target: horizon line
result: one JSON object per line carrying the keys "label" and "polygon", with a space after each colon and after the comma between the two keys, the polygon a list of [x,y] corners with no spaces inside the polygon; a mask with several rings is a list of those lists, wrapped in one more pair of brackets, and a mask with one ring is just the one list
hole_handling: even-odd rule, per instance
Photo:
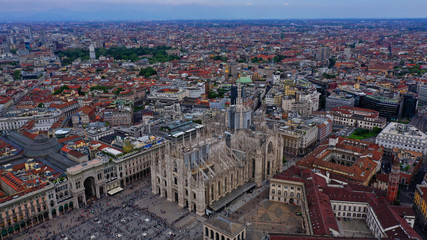
{"label": "horizon line", "polygon": [[174,19],[126,19],[118,20],[120,19],[112,20],[103,20],[99,19],[95,20],[18,20],[4,21],[0,21],[0,24],[9,23],[48,23],[63,22],[80,23],[103,22],[160,22],[183,21],[284,21],[297,20],[313,21],[326,20],[330,21],[339,20],[427,20],[427,17],[369,17],[371,18],[364,17],[338,18],[306,18],[303,17],[299,18],[206,18],[184,19],[180,18]]}

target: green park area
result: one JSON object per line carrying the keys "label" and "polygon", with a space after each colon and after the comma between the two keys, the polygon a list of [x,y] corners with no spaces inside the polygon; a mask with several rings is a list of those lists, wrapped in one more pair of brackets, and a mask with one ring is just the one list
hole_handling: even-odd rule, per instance
{"label": "green park area", "polygon": [[359,140],[366,139],[368,138],[377,136],[382,130],[381,128],[375,127],[374,126],[373,130],[364,129],[360,128],[355,129],[354,132],[348,137],[351,139]]}

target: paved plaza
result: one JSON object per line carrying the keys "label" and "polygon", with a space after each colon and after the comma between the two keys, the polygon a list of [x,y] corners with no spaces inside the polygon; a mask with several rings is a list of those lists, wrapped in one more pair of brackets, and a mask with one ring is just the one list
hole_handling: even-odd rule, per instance
{"label": "paved plaza", "polygon": [[234,209],[229,213],[225,210],[225,214],[229,214],[230,218],[234,219],[240,223],[247,225],[248,237],[249,240],[261,239],[268,233],[274,232],[275,233],[302,233],[303,217],[301,216],[297,216],[296,213],[301,211],[300,206],[291,205],[283,203],[275,202],[268,200],[269,188],[261,188],[260,191],[255,190],[254,194],[257,195],[247,194],[244,198],[245,204],[235,211],[233,206],[236,203],[232,203],[230,209]]}
{"label": "paved plaza", "polygon": [[[151,186],[147,179],[127,186],[124,191],[113,196],[102,197],[84,208],[73,210],[9,238],[13,239],[34,240],[91,239],[113,240],[126,239],[146,240],[153,239],[189,239],[194,240],[203,239],[202,232],[202,222],[207,218],[198,216],[194,213],[180,207],[175,202],[171,202],[151,192]],[[294,211],[298,211],[299,207],[282,203],[273,202],[268,200],[268,184],[263,187],[256,189],[249,193],[245,193],[234,201],[220,213],[230,217],[236,221],[248,226],[248,234],[249,240],[262,238],[268,232],[295,233],[302,223],[302,217],[296,216]]]}
{"label": "paved plaza", "polygon": [[301,212],[300,206],[291,205],[283,203],[264,200],[260,204],[252,213],[245,218],[249,222],[251,223],[250,227],[251,229],[265,232],[278,233],[302,233],[303,217],[295,214]]}
{"label": "paved plaza", "polygon": [[96,201],[82,209],[75,209],[37,226],[10,237],[9,239],[13,239],[34,240],[38,239],[45,240],[54,240],[67,239],[71,240],[90,239],[133,239],[137,240],[162,239],[202,239],[202,218],[198,217],[193,213],[179,207],[176,203],[170,202],[151,193],[151,191],[148,179],[134,183],[126,187],[124,191],[113,196],[104,197]]}
{"label": "paved plaza", "polygon": [[345,237],[369,238],[373,238],[375,236],[373,236],[371,231],[368,227],[366,221],[362,219],[352,219],[350,222],[349,218],[346,222],[342,217],[338,220],[337,218],[337,222],[340,229],[340,232],[344,234]]}

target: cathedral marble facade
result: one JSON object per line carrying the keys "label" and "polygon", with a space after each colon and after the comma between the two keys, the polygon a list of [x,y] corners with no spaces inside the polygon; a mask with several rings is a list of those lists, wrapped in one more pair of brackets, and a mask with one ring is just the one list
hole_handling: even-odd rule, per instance
{"label": "cathedral marble facade", "polygon": [[265,131],[259,131],[241,130],[233,134],[226,132],[222,134],[214,134],[215,130],[210,131],[206,128],[199,129],[196,138],[189,141],[170,145],[165,157],[151,163],[152,192],[157,194],[193,211],[200,215],[205,215],[206,209],[217,211],[252,187],[260,187],[264,180],[272,178],[274,174],[281,170],[283,155],[282,157],[283,141],[278,134],[271,130]]}

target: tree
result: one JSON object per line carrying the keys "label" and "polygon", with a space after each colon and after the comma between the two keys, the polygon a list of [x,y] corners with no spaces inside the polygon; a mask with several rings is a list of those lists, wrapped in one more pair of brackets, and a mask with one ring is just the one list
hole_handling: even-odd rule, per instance
{"label": "tree", "polygon": [[400,66],[404,66],[405,62],[402,58],[399,63]]}
{"label": "tree", "polygon": [[61,85],[61,90],[69,90],[69,89],[68,85],[63,85],[62,87]]}
{"label": "tree", "polygon": [[330,57],[329,62],[328,68],[333,68],[331,67],[335,66],[336,60],[335,58],[331,58]]}
{"label": "tree", "polygon": [[251,62],[254,63],[261,62],[262,60],[262,58],[254,57],[255,58],[251,58]]}
{"label": "tree", "polygon": [[86,94],[83,92],[82,91],[82,87],[81,86],[76,90],[78,90],[78,94],[81,96]]}
{"label": "tree", "polygon": [[64,86],[61,86],[61,88],[55,90],[53,94],[53,95],[57,95],[61,93],[65,90],[67,90],[70,88],[66,85],[62,85]]}
{"label": "tree", "polygon": [[273,62],[277,63],[278,62],[279,62],[284,59],[285,59],[285,56],[281,55],[277,55],[273,58]]}
{"label": "tree", "polygon": [[18,80],[21,79],[21,71],[19,70],[15,70],[13,74],[13,78],[14,80]]}
{"label": "tree", "polygon": [[224,61],[224,62],[228,60],[228,58],[224,56],[216,55],[218,56],[214,56],[213,59],[213,60],[217,60]]}
{"label": "tree", "polygon": [[61,59],[64,66],[71,64],[73,61],[79,58],[83,61],[86,61],[90,59],[89,55],[89,51],[86,49],[66,49],[68,50],[63,50],[56,52]]}
{"label": "tree", "polygon": [[220,95],[215,91],[211,90],[208,94],[208,98],[211,99],[216,98]]}
{"label": "tree", "polygon": [[372,131],[376,134],[379,134],[382,130],[382,128],[376,127],[374,127]]}
{"label": "tree", "polygon": [[134,147],[130,142],[129,140],[125,140],[124,142],[123,151],[126,153],[131,152],[134,148]]}
{"label": "tree", "polygon": [[121,91],[125,90],[124,89],[119,87],[120,88],[118,88],[114,91],[112,92],[116,95],[119,95]]}
{"label": "tree", "polygon": [[39,103],[38,106],[38,108],[44,108],[44,103]]}
{"label": "tree", "polygon": [[224,95],[228,90],[227,90],[223,88],[219,88],[217,91],[218,95],[218,97],[223,97]]}
{"label": "tree", "polygon": [[147,78],[149,77],[157,74],[157,71],[155,69],[151,67],[146,67],[148,68],[142,68],[139,73],[140,76],[143,76]]}
{"label": "tree", "polygon": [[322,75],[323,77],[328,79],[332,79],[336,77],[337,76],[333,74],[323,73]]}
{"label": "tree", "polygon": [[96,85],[98,86],[92,86],[90,89],[90,91],[98,90],[102,90],[104,93],[108,93],[107,87],[103,86]]}
{"label": "tree", "polygon": [[410,71],[411,71],[411,74],[415,74],[419,75],[421,73],[421,69],[420,65],[416,64],[418,65],[413,66]]}

